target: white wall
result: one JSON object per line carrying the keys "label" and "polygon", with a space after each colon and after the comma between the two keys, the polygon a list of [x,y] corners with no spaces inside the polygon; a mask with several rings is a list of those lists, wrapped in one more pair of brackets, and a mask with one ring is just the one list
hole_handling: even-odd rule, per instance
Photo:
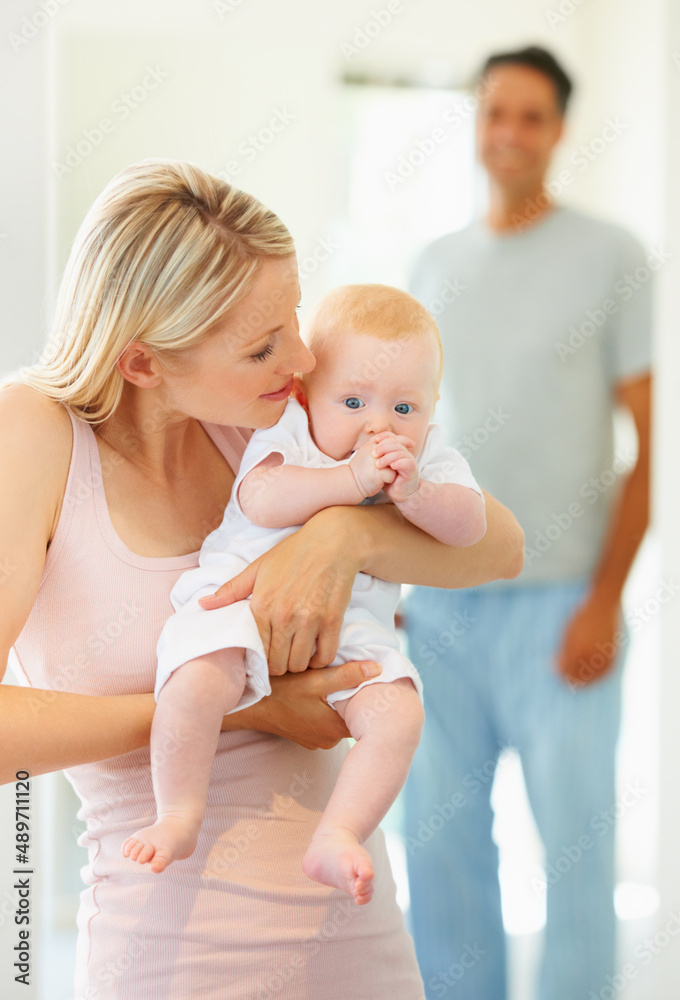
{"label": "white wall", "polygon": [[[0,134],[3,140],[0,211],[0,299],[2,314],[0,325],[0,375],[32,360],[39,349],[48,315],[47,289],[50,236],[46,174],[46,154],[48,139],[48,76],[50,68],[47,32],[39,32],[15,51],[8,37],[34,7],[32,3],[3,4],[0,8],[0,42],[3,46],[0,61]],[[7,1000],[32,999],[36,996],[36,959],[31,960],[30,986],[15,982],[15,946],[19,944],[19,930],[26,926],[14,923],[18,900],[13,869],[17,866],[15,844],[15,786],[0,787],[0,980],[2,995]],[[40,944],[39,928],[42,884],[38,865],[37,873],[31,876],[31,899],[30,950],[35,956]],[[39,796],[35,787],[31,807],[31,859],[35,864],[38,854]]]}
{"label": "white wall", "polygon": [[[45,333],[56,283],[75,231],[87,208],[114,173],[130,162],[150,156],[187,158],[218,172],[235,160],[241,169],[232,179],[271,206],[291,227],[302,258],[336,229],[345,195],[339,125],[339,80],[345,72],[363,70],[382,76],[411,75],[438,61],[450,64],[453,81],[466,82],[487,51],[536,41],[553,48],[579,80],[567,135],[554,172],[567,167],[574,176],[563,197],[573,204],[628,225],[647,244],[676,244],[680,223],[680,199],[670,180],[680,175],[680,148],[671,128],[680,86],[680,10],[673,0],[581,0],[562,21],[549,13],[569,9],[569,0],[405,0],[387,27],[357,57],[347,58],[342,49],[388,0],[294,0],[224,0],[221,16],[208,0],[120,0],[71,0],[16,53],[7,38],[39,10],[38,0],[6,0],[0,12],[1,89],[12,98],[0,104],[0,122],[7,152],[0,164],[3,191],[0,227],[0,373],[32,359]],[[663,544],[665,576],[680,579],[680,533],[676,528],[678,486],[673,435],[679,416],[677,312],[678,264],[675,258],[661,273],[659,432],[657,455],[658,522]],[[677,724],[680,684],[675,677],[680,625],[664,622],[661,779],[664,796],[661,842],[661,915],[680,903],[680,865],[676,849],[678,820],[673,770],[680,751]],[[583,171],[575,168],[570,156],[599,135],[607,119],[618,117],[627,124],[621,135]],[[72,171],[58,178],[54,165],[106,116],[114,127]],[[281,133],[251,159],[238,148],[279,109],[293,117]],[[680,951],[670,945],[653,965],[665,977],[660,1000],[676,996],[680,972]],[[146,98],[124,119],[114,109],[121,96],[147,81]],[[330,269],[322,265],[304,284],[304,297],[311,302],[331,282]],[[6,981],[7,925],[0,925],[0,983]],[[5,801],[0,798],[0,861],[7,842]],[[159,67],[161,78],[152,90],[148,67]],[[661,176],[668,136],[666,181]],[[0,869],[0,899],[7,878]]]}
{"label": "white wall", "polygon": [[[664,191],[665,238],[673,257],[662,275],[659,302],[658,351],[660,362],[658,375],[659,387],[656,414],[658,433],[656,460],[657,512],[660,534],[663,540],[663,576],[680,584],[680,532],[678,528],[678,498],[680,494],[677,430],[680,425],[680,300],[680,191],[677,184],[680,173],[680,136],[678,132],[678,110],[680,106],[680,7],[675,0],[666,0],[663,40],[660,56],[664,85],[660,95],[666,145]],[[666,925],[672,914],[680,915],[680,856],[678,850],[680,834],[680,797],[678,781],[678,762],[680,758],[680,670],[680,618],[676,612],[665,614],[662,625],[662,673],[660,731],[660,775],[661,797],[659,861],[661,898],[656,945],[658,950],[659,982],[658,1000],[676,1000],[680,981],[680,939],[677,922],[673,923],[674,935],[669,938]]]}
{"label": "white wall", "polygon": [[[344,73],[364,70],[385,77],[409,77],[439,63],[448,64],[453,81],[467,83],[487,51],[536,41],[552,47],[578,80],[566,137],[554,172],[568,166],[573,181],[562,193],[573,204],[627,224],[647,242],[658,239],[661,224],[660,185],[654,182],[659,160],[658,62],[650,57],[659,35],[654,3],[641,10],[637,0],[625,0],[615,9],[613,0],[587,0],[557,22],[558,0],[521,0],[510,5],[499,0],[444,2],[440,0],[391,0],[396,11],[387,26],[356,56],[346,50],[373,18],[371,11],[385,8],[359,0],[318,4],[308,0],[285,6],[273,0],[223,0],[221,15],[210,3],[160,2],[108,4],[100,0],[70,4],[56,16],[55,119],[50,161],[63,163],[66,152],[108,116],[114,129],[72,172],[58,179],[49,169],[57,214],[53,251],[58,271],[85,210],[112,175],[128,163],[149,156],[183,157],[220,172],[236,162],[234,182],[253,192],[282,216],[295,236],[302,259],[336,229],[344,194],[344,151],[341,147],[339,81]],[[582,171],[569,158],[600,135],[608,117],[626,122],[625,132]],[[149,66],[158,67],[163,78],[125,120],[111,110],[113,103],[144,80]],[[291,119],[271,144],[251,157],[249,135],[265,127],[278,109]],[[308,302],[326,288],[331,274],[321,267],[304,282]],[[635,60],[646,68],[643,74],[629,73]]]}
{"label": "white wall", "polygon": [[582,84],[575,93],[581,133],[573,144],[572,151],[584,142],[588,145],[599,138],[607,121],[616,123],[621,132],[601,153],[590,153],[594,158],[584,170],[577,168],[578,180],[577,197],[583,207],[629,227],[644,241],[652,242],[660,238],[663,226],[663,103],[660,98],[663,84],[663,2],[654,0],[643,5],[637,0],[586,0],[571,16],[577,34]]}
{"label": "white wall", "polygon": [[2,173],[2,198],[0,204],[0,295],[3,322],[0,336],[0,374],[11,370],[19,364],[32,360],[41,342],[49,312],[46,301],[46,287],[48,270],[49,224],[47,208],[48,194],[46,167],[48,138],[48,78],[50,70],[47,32],[43,31],[14,50],[7,37],[20,25],[24,11],[30,12],[34,4],[14,2],[0,6],[0,41],[3,47],[0,62],[0,87],[4,99],[0,102],[0,134],[3,140]]}
{"label": "white wall", "polygon": [[[208,2],[199,6],[186,3],[106,4],[100,1],[66,6],[54,23],[58,35],[57,114],[53,159],[58,159],[104,116],[113,117],[115,129],[72,173],[55,182],[58,207],[56,257],[61,260],[89,203],[120,167],[147,156],[184,157],[219,172],[235,161],[241,170],[232,180],[251,191],[280,214],[294,233],[301,258],[312,252],[318,241],[335,232],[344,194],[343,157],[339,128],[339,81],[344,73],[364,68],[386,75],[406,75],[438,60],[450,63],[454,79],[466,82],[490,47],[516,45],[530,37],[554,45],[578,71],[578,20],[568,21],[557,34],[546,21],[542,4],[527,0],[508,5],[496,0],[485,3],[402,0],[390,22],[357,57],[343,53],[343,44],[350,44],[382,5],[355,0],[319,4],[306,0],[283,6],[274,0],[233,0],[231,13],[218,14]],[[149,63],[168,75],[123,122],[110,113],[112,101],[141,81]],[[267,123],[276,109],[285,109],[293,119],[272,143],[251,159],[238,148]],[[305,298],[311,302],[328,284],[321,267],[305,281]],[[578,110],[572,127],[579,136]]]}

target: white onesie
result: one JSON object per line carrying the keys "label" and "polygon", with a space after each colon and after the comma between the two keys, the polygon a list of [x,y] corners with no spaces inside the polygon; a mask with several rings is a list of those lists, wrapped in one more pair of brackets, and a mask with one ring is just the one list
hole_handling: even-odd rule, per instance
{"label": "white onesie", "polygon": [[[191,659],[225,648],[244,647],[247,681],[241,700],[232,711],[243,709],[271,693],[267,661],[256,624],[247,599],[219,609],[203,610],[197,599],[207,596],[300,526],[267,529],[249,522],[238,503],[238,489],[245,475],[272,453],[282,454],[284,464],[314,468],[346,465],[352,457],[338,462],[320,451],[310,435],[307,414],[296,400],[290,399],[280,420],[271,428],[255,430],[242,459],[221,526],[204,539],[197,568],[182,574],[172,591],[171,600],[176,612],[165,624],[157,646],[158,662],[155,698],[174,670]],[[400,651],[394,628],[394,618],[401,587],[360,572],[355,578],[350,603],[343,622],[337,655],[331,666],[354,660],[373,660],[382,664],[381,674],[364,682],[360,687],[377,682],[388,682],[401,677],[411,677],[422,699],[422,685],[416,667]],[[418,461],[421,479],[435,483],[457,483],[482,493],[467,463],[457,450],[446,445],[441,426],[430,424]],[[357,691],[358,687],[333,693],[328,698],[329,703],[348,698]],[[365,502],[381,503],[389,502],[383,491]]]}

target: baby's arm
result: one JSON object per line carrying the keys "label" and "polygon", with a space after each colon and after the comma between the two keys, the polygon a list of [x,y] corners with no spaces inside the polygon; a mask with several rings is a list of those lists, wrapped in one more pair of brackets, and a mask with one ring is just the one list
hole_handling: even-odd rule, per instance
{"label": "baby's arm", "polygon": [[[245,516],[253,523],[262,527],[279,528],[302,524],[319,511],[330,506],[360,504],[364,498],[378,492],[395,477],[395,472],[389,468],[376,469],[373,461],[370,475],[359,478],[351,468],[356,464],[354,457],[349,464],[326,468],[309,468],[283,463],[283,455],[274,451],[247,474],[239,486],[238,499]],[[371,441],[356,452],[357,458],[374,445]]]}
{"label": "baby's arm", "polygon": [[393,482],[384,487],[385,493],[409,521],[443,543],[458,547],[472,546],[482,538],[486,530],[485,508],[483,498],[473,489],[457,483],[436,483],[425,480],[420,477],[416,459],[399,441],[393,434],[385,432],[377,437],[373,452],[377,467],[389,467],[396,473]]}
{"label": "baby's arm", "polygon": [[483,498],[473,489],[459,484],[445,483],[434,483],[420,479],[417,491],[404,500],[394,502],[403,515],[415,525],[445,544],[462,548],[473,545],[482,539],[486,531],[485,511]]}

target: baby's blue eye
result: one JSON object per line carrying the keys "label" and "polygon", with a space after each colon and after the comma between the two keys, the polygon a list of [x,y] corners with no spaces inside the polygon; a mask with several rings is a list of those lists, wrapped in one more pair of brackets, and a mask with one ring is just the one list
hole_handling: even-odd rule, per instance
{"label": "baby's blue eye", "polygon": [[364,404],[362,402],[358,397],[349,397],[343,401],[348,408],[357,409],[362,408]]}
{"label": "baby's blue eye", "polygon": [[413,411],[414,407],[410,404],[406,403],[401,403],[394,406],[397,413],[403,414],[407,414]]}

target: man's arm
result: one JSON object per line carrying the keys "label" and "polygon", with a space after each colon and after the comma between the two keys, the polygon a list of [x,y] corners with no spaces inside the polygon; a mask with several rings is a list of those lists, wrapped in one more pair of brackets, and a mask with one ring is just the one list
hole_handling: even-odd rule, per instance
{"label": "man's arm", "polygon": [[635,466],[626,479],[617,503],[613,509],[588,596],[572,620],[565,635],[559,663],[562,674],[573,683],[582,684],[598,679],[611,667],[616,657],[622,636],[619,632],[620,598],[627,577],[648,524],[649,508],[651,415],[651,376],[647,374],[639,378],[619,382],[615,389],[615,400],[630,411],[635,424],[638,440],[638,456]]}
{"label": "man's arm", "polygon": [[618,602],[639,546],[647,528],[649,519],[649,499],[651,432],[651,375],[636,380],[619,382],[615,388],[616,401],[630,411],[635,424],[638,440],[638,454],[635,466],[625,481],[619,503],[613,512],[593,580],[592,589],[606,599]]}

